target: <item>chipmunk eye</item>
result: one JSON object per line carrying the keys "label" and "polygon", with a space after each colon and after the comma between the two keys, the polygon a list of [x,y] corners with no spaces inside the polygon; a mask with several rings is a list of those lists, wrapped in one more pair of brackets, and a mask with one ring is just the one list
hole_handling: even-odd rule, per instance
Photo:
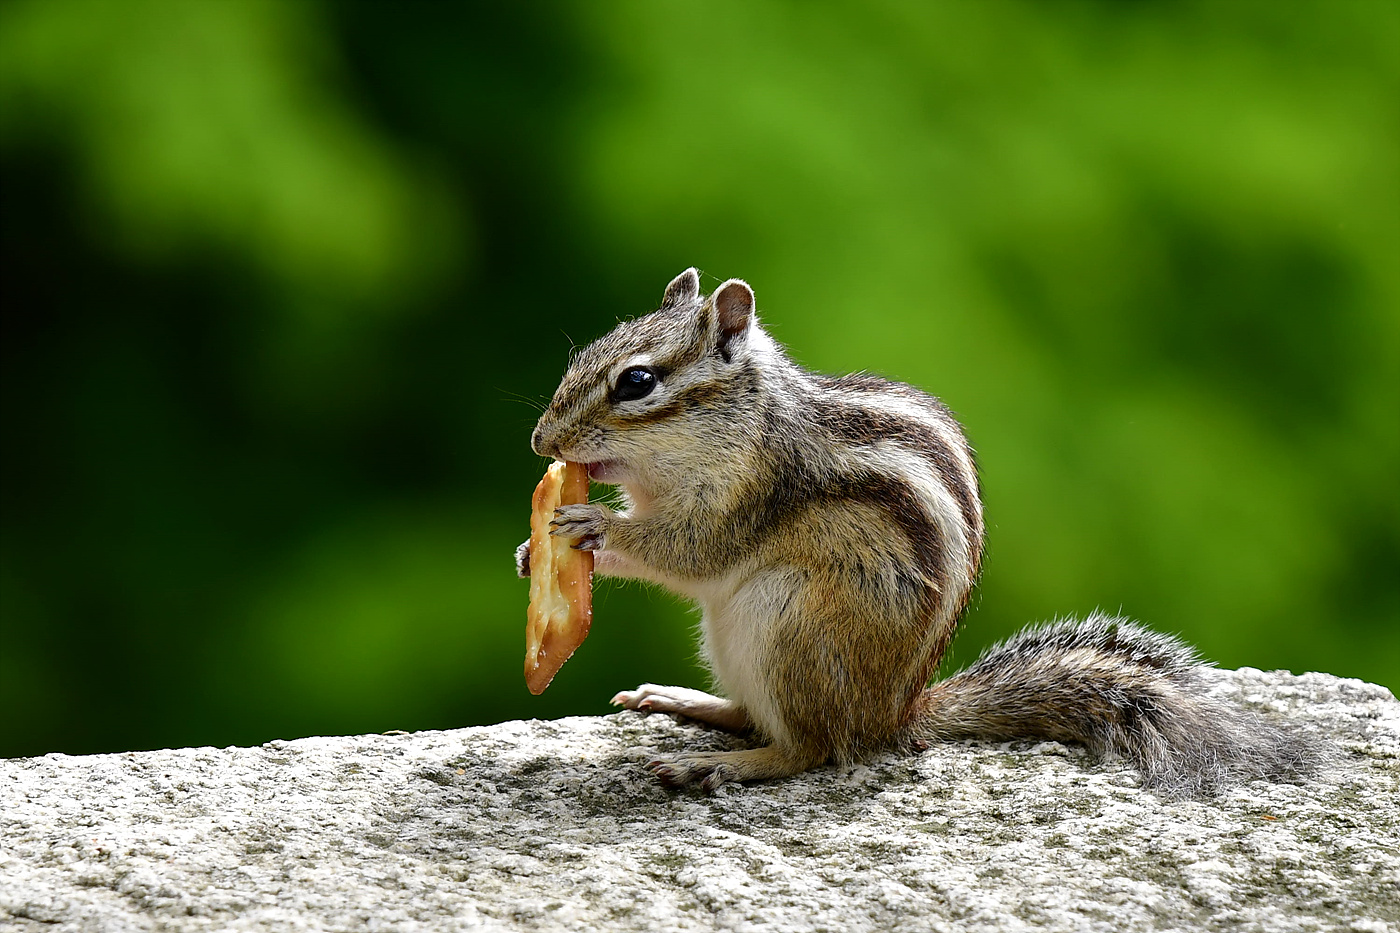
{"label": "chipmunk eye", "polygon": [[656,374],[649,368],[639,366],[630,368],[621,373],[617,380],[611,395],[613,401],[627,401],[640,399],[650,394],[656,386],[657,380]]}

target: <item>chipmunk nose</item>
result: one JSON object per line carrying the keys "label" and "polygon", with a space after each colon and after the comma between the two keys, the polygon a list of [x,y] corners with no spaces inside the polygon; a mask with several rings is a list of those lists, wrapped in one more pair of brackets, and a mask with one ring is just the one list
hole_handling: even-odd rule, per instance
{"label": "chipmunk nose", "polygon": [[531,436],[531,447],[536,454],[546,457],[558,457],[558,438],[556,432],[546,432],[543,425],[537,425]]}

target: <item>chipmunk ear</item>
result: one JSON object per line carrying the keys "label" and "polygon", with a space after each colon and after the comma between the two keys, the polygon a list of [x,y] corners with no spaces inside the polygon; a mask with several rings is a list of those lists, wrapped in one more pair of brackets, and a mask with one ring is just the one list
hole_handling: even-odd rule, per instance
{"label": "chipmunk ear", "polygon": [[730,346],[734,339],[746,333],[753,318],[755,299],[754,293],[747,283],[739,279],[730,279],[718,287],[711,297],[717,325],[717,347],[727,363],[731,357]]}
{"label": "chipmunk ear", "polygon": [[670,282],[665,291],[661,308],[666,309],[676,307],[694,300],[699,295],[700,285],[698,272],[697,268],[692,267],[687,269]]}

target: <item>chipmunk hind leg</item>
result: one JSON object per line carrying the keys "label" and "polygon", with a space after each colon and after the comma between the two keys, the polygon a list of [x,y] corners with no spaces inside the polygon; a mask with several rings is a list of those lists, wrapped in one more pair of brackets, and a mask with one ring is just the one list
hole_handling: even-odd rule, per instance
{"label": "chipmunk hind leg", "polygon": [[[821,762],[827,756],[817,751],[808,752],[771,744],[761,748],[722,752],[684,754],[659,758],[648,762],[647,767],[663,784],[673,787],[699,782],[706,791],[713,791],[726,782],[743,782],[786,777],[806,770]],[[738,703],[697,690],[681,687],[644,684],[633,691],[622,691],[613,698],[613,704],[644,712],[665,712],[702,722],[730,732],[747,732],[753,728],[749,714]]]}

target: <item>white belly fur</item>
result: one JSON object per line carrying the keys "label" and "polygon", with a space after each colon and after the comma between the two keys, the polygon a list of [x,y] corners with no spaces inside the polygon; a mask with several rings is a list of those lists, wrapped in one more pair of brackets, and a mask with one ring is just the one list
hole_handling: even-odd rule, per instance
{"label": "white belly fur", "polygon": [[704,592],[694,594],[702,608],[703,649],[721,693],[744,708],[752,721],[768,738],[780,744],[788,743],[790,738],[772,693],[772,679],[768,657],[778,634],[779,614],[795,584],[783,571],[769,571],[751,577],[736,585],[728,581],[706,587]]}

